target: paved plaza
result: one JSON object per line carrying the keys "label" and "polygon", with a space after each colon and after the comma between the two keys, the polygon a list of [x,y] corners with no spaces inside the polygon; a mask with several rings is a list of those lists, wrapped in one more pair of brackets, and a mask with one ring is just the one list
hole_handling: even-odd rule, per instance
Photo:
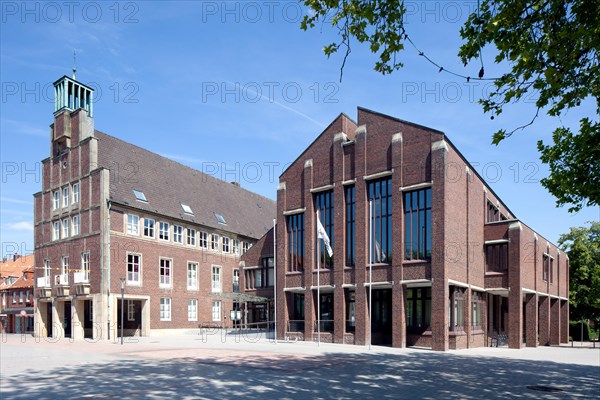
{"label": "paved plaza", "polygon": [[44,339],[37,340],[31,336],[3,335],[0,347],[0,399],[63,399],[108,398],[131,399],[145,398],[160,399],[229,399],[233,398],[270,399],[439,399],[446,398],[469,399],[600,399],[600,348],[543,347],[512,350],[505,348],[486,348],[452,351],[445,353],[416,349],[401,349],[324,344],[318,345],[312,342],[278,343],[254,335],[240,336],[216,332],[205,336],[194,334],[165,337],[129,338],[123,345],[108,341],[97,342]]}

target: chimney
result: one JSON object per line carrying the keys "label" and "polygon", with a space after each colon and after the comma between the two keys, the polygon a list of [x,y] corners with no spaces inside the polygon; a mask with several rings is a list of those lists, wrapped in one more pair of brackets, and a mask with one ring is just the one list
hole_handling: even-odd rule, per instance
{"label": "chimney", "polygon": [[241,187],[239,182],[233,181],[229,183],[233,184],[232,185],[239,187]]}
{"label": "chimney", "polygon": [[22,256],[20,255],[15,253],[13,256],[13,262],[14,262]]}

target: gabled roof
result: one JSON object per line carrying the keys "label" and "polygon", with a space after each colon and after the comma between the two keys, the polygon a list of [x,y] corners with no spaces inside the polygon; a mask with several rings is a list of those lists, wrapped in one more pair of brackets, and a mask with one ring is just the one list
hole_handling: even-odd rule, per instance
{"label": "gabled roof", "polygon": [[[276,203],[272,200],[242,188],[236,184],[229,183],[99,131],[95,131],[95,137],[99,139],[98,150],[98,165],[113,170],[110,181],[110,197],[113,202],[178,219],[253,238],[260,238],[271,228],[273,219],[276,213]],[[143,192],[147,202],[137,200],[133,189]],[[185,213],[182,204],[189,206],[194,214]],[[220,214],[225,220],[225,224],[219,223],[216,214]],[[118,171],[114,166],[118,162]]]}
{"label": "gabled roof", "polygon": [[[0,290],[5,290],[11,288],[26,288],[33,287],[34,263],[34,254],[19,257],[15,260],[12,259],[1,263],[0,266]],[[16,277],[17,279],[11,284],[5,284],[5,278],[9,277]],[[27,279],[24,279],[24,272],[28,272]]]}

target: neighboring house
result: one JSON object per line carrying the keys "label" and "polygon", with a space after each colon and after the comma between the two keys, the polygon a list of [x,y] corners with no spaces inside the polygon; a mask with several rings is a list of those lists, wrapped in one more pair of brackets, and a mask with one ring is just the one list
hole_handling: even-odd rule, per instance
{"label": "neighboring house", "polygon": [[34,322],[34,300],[33,296],[34,258],[34,254],[22,256],[15,254],[12,260],[8,261],[4,260],[0,266],[0,332],[9,333],[20,333],[33,332]]}
{"label": "neighboring house", "polygon": [[[419,346],[442,350],[503,344],[506,340],[510,348],[564,343],[568,341],[568,295],[569,279],[567,255],[517,218],[442,132],[365,109],[358,108],[358,123],[342,114],[332,122],[281,176],[277,196],[277,334],[279,338],[294,337],[317,341],[317,331],[324,342],[389,345],[394,347]],[[316,211],[333,246],[333,257],[328,255],[322,241],[316,238]],[[258,253],[252,262],[246,258],[245,267],[260,265]],[[315,270],[320,253],[320,271]]]}
{"label": "neighboring house", "polygon": [[[36,335],[42,336],[105,339],[115,338],[120,332],[122,314],[124,335],[148,335],[195,328],[204,323],[220,326],[232,326],[231,312],[239,307],[235,293],[240,256],[271,228],[276,209],[274,201],[241,188],[239,184],[225,182],[94,129],[93,89],[65,75],[55,82],[54,122],[51,126],[51,156],[42,161],[43,189],[34,195],[36,282]],[[121,284],[124,284],[124,309],[121,310]]]}

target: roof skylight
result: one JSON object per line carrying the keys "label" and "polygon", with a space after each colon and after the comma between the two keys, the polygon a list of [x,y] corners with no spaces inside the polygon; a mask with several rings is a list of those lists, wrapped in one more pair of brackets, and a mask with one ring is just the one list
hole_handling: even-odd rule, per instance
{"label": "roof skylight", "polygon": [[133,192],[137,200],[145,202],[147,202],[147,200],[144,193],[141,191],[134,189],[133,188]]}
{"label": "roof skylight", "polygon": [[185,213],[190,214],[194,215],[193,214],[193,212],[189,205],[183,204],[181,204],[182,208],[183,209]]}
{"label": "roof skylight", "polygon": [[226,224],[226,222],[224,218],[221,214],[215,213],[215,216],[217,220],[220,224]]}

